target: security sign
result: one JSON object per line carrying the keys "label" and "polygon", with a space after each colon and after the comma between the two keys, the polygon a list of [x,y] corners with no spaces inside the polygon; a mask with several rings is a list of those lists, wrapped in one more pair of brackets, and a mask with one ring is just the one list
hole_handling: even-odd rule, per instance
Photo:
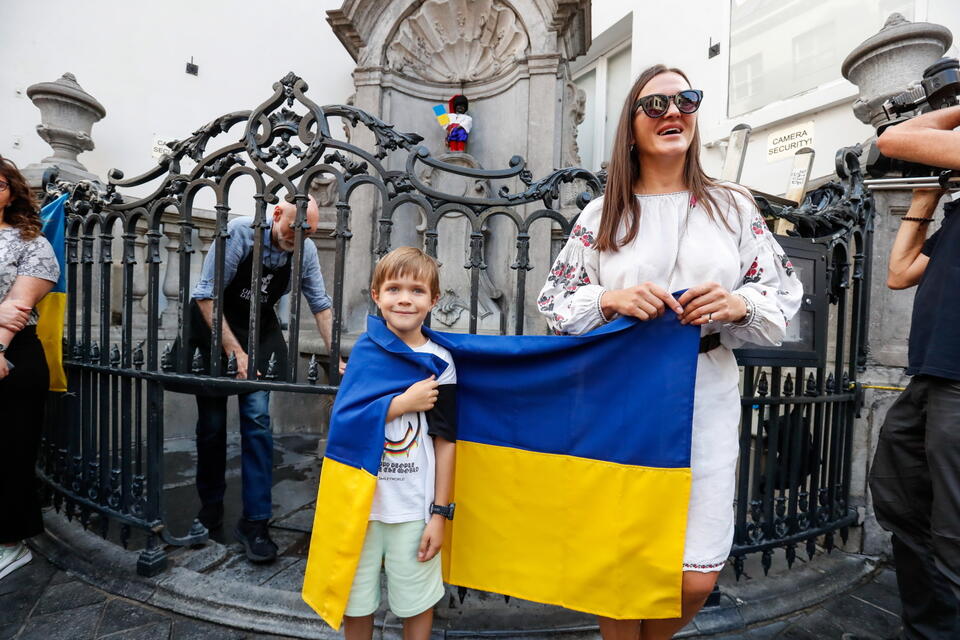
{"label": "security sign", "polygon": [[790,158],[800,149],[804,147],[814,148],[814,121],[808,121],[771,132],[768,136],[767,149],[767,161],[771,163]]}
{"label": "security sign", "polygon": [[151,151],[151,155],[155,160],[159,160],[166,155],[171,154],[171,150],[167,145],[167,141],[174,141],[175,139],[165,136],[155,135]]}

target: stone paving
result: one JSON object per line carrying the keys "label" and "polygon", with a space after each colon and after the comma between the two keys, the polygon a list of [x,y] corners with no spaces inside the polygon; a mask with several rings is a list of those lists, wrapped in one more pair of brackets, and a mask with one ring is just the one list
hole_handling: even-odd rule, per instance
{"label": "stone paving", "polygon": [[[331,635],[299,599],[319,470],[317,437],[287,433],[275,440],[274,515],[271,534],[281,548],[277,563],[253,566],[243,557],[241,547],[232,540],[232,528],[239,514],[239,440],[232,436],[228,449],[228,490],[224,530],[211,534],[211,542],[201,548],[168,548],[171,569],[165,575],[181,584],[173,608],[189,615],[242,626],[244,617],[230,617],[238,611],[280,605],[288,610],[302,609],[298,623],[282,629],[272,624],[249,627],[319,637]],[[220,626],[154,607],[157,587],[130,580],[136,551],[126,552],[50,512],[48,518],[79,542],[72,554],[91,559],[94,544],[108,552],[94,561],[94,582],[112,593],[83,582],[82,575],[91,580],[90,569],[65,561],[51,536],[38,537],[31,544],[71,570],[67,573],[35,552],[33,562],[0,582],[0,638],[72,639],[103,638],[289,638]],[[819,555],[811,563],[801,556],[790,570],[779,553],[769,577],[764,577],[758,556],[748,558],[744,578],[737,583],[728,566],[721,575],[722,606],[703,611],[678,637],[707,637],[707,633],[745,626],[742,632],[708,636],[718,640],[747,639],[840,639],[852,633],[869,640],[894,636],[898,630],[899,600],[891,569],[873,570],[871,560],[836,551],[831,556]],[[460,603],[451,587],[447,597],[437,609],[437,636],[469,636],[465,629],[491,631],[503,638],[519,637],[523,632],[502,632],[506,629],[540,629],[536,636],[577,640],[598,637],[591,617],[557,608],[473,591]],[[186,533],[199,505],[193,485],[194,456],[192,438],[166,442],[166,521],[175,533]],[[389,614],[378,616],[380,638],[399,638],[399,620]],[[823,603],[771,622],[775,611],[793,612],[821,599]],[[108,578],[106,566],[117,556],[116,567],[128,567]],[[219,584],[223,597],[211,596]],[[545,630],[551,627],[568,629],[565,633]]]}
{"label": "stone paving", "polygon": [[[84,583],[35,554],[34,561],[0,581],[0,640],[91,640],[100,638],[114,640],[231,640],[245,638],[279,639],[288,637],[249,632],[192,619],[109,594]],[[895,636],[899,628],[899,601],[892,569],[884,568],[867,581],[841,596],[794,616],[731,634],[708,636],[715,640],[732,640],[736,638],[752,640],[841,640],[846,632],[866,640],[884,639]],[[558,638],[600,638],[598,633],[581,632],[548,636]],[[377,633],[378,637],[397,636],[389,633]]]}

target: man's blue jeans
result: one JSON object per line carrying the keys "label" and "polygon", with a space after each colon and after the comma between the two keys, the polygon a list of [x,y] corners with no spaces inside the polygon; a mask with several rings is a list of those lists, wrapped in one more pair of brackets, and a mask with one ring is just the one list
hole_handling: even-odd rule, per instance
{"label": "man's blue jeans", "polygon": [[[240,427],[241,432],[243,517],[248,520],[268,520],[272,514],[272,458],[273,446],[269,412],[269,391],[257,391],[238,395]],[[198,416],[196,435],[198,460],[196,482],[199,496],[203,504],[223,503],[226,486],[225,478],[227,421],[227,397],[212,397],[197,395]]]}

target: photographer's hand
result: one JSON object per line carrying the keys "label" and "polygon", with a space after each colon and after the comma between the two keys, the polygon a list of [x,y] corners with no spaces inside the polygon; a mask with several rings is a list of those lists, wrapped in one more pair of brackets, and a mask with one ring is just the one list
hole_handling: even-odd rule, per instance
{"label": "photographer's hand", "polygon": [[880,152],[885,156],[936,167],[960,170],[960,131],[954,131],[960,124],[960,106],[954,106],[925,113],[899,124],[887,128],[877,141]]}
{"label": "photographer's hand", "polygon": [[888,272],[888,286],[892,289],[902,289],[911,287],[917,284],[925,271],[929,258],[921,252],[924,243],[937,206],[945,191],[940,189],[914,189],[910,209],[902,220],[891,251]]}

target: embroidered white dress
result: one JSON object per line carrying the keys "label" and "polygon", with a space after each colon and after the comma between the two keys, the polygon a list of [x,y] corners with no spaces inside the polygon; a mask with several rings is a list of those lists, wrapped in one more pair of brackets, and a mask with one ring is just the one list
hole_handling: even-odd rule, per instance
{"label": "embroidered white dress", "polygon": [[704,572],[720,571],[730,552],[734,530],[735,471],[739,450],[740,395],[738,366],[731,350],[746,342],[779,345],[784,338],[787,324],[801,306],[802,285],[786,255],[767,228],[754,203],[742,192],[719,188],[713,191],[730,228],[712,219],[703,207],[691,202],[689,191],[639,197],[641,213],[639,232],[633,241],[616,252],[598,252],[594,247],[602,209],[601,198],[588,203],[553,266],[537,304],[557,333],[582,334],[604,323],[598,302],[603,292],[652,282],[672,292],[713,281],[745,297],[753,311],[746,326],[712,323],[703,326],[702,335],[720,332],[721,346],[699,356],[695,390],[691,455],[692,481],[683,569]]}

